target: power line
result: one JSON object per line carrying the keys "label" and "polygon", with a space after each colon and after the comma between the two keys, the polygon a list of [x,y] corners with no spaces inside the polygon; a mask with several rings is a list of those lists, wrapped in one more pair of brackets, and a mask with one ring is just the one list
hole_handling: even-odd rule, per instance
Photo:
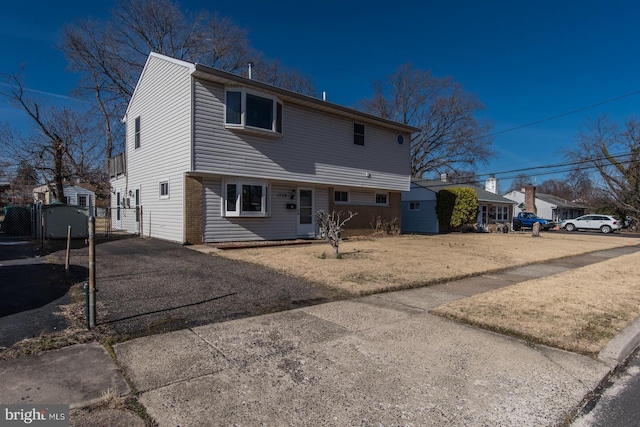
{"label": "power line", "polygon": [[524,128],[560,118],[567,116],[603,105],[609,103],[617,101],[628,97],[633,96],[640,94],[640,89],[623,95],[612,98],[593,104],[586,106],[567,112],[559,114],[521,125],[492,133],[489,134],[483,137],[485,138],[492,137]]}

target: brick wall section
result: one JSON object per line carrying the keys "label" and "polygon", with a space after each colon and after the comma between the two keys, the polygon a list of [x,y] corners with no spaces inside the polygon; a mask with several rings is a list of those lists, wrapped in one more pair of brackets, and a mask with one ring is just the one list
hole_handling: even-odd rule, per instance
{"label": "brick wall section", "polygon": [[348,215],[349,211],[359,214],[345,224],[343,236],[347,237],[352,236],[372,235],[373,231],[371,224],[379,215],[383,220],[389,221],[395,218],[398,229],[401,229],[401,192],[389,192],[389,206],[371,206],[340,204],[335,205],[334,200],[333,188],[330,188],[329,207],[329,212],[336,211],[341,211]]}
{"label": "brick wall section", "polygon": [[186,244],[199,244],[203,243],[203,193],[202,178],[198,177],[185,176],[184,193],[184,239]]}
{"label": "brick wall section", "polygon": [[525,210],[528,212],[537,213],[537,210],[535,205],[536,191],[536,187],[532,185],[529,185],[525,186]]}

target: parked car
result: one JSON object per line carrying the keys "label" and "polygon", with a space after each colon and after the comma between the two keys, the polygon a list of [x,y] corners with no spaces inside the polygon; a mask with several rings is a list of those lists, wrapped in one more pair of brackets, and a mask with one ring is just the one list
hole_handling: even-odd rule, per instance
{"label": "parked car", "polygon": [[615,217],[607,215],[589,214],[577,218],[564,221],[563,227],[568,231],[581,230],[599,230],[603,233],[607,234],[622,228],[621,221],[617,220]]}

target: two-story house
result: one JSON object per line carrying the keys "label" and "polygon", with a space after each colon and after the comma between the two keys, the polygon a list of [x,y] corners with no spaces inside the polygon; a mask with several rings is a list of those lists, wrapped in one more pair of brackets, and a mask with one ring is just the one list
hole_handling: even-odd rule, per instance
{"label": "two-story house", "polygon": [[318,233],[315,215],[320,210],[352,211],[359,214],[348,224],[350,234],[371,232],[370,222],[376,217],[401,219],[401,192],[410,189],[410,135],[418,129],[209,67],[151,53],[126,111],[126,150],[111,160],[113,228],[183,243],[290,239],[315,237]]}

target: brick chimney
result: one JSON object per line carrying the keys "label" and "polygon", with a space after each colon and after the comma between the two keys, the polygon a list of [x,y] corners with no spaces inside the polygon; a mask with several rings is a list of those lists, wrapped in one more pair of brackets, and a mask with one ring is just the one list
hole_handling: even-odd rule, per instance
{"label": "brick chimney", "polygon": [[536,186],[532,185],[528,185],[524,187],[525,199],[525,211],[535,213],[537,214],[537,211],[535,203],[536,195]]}

